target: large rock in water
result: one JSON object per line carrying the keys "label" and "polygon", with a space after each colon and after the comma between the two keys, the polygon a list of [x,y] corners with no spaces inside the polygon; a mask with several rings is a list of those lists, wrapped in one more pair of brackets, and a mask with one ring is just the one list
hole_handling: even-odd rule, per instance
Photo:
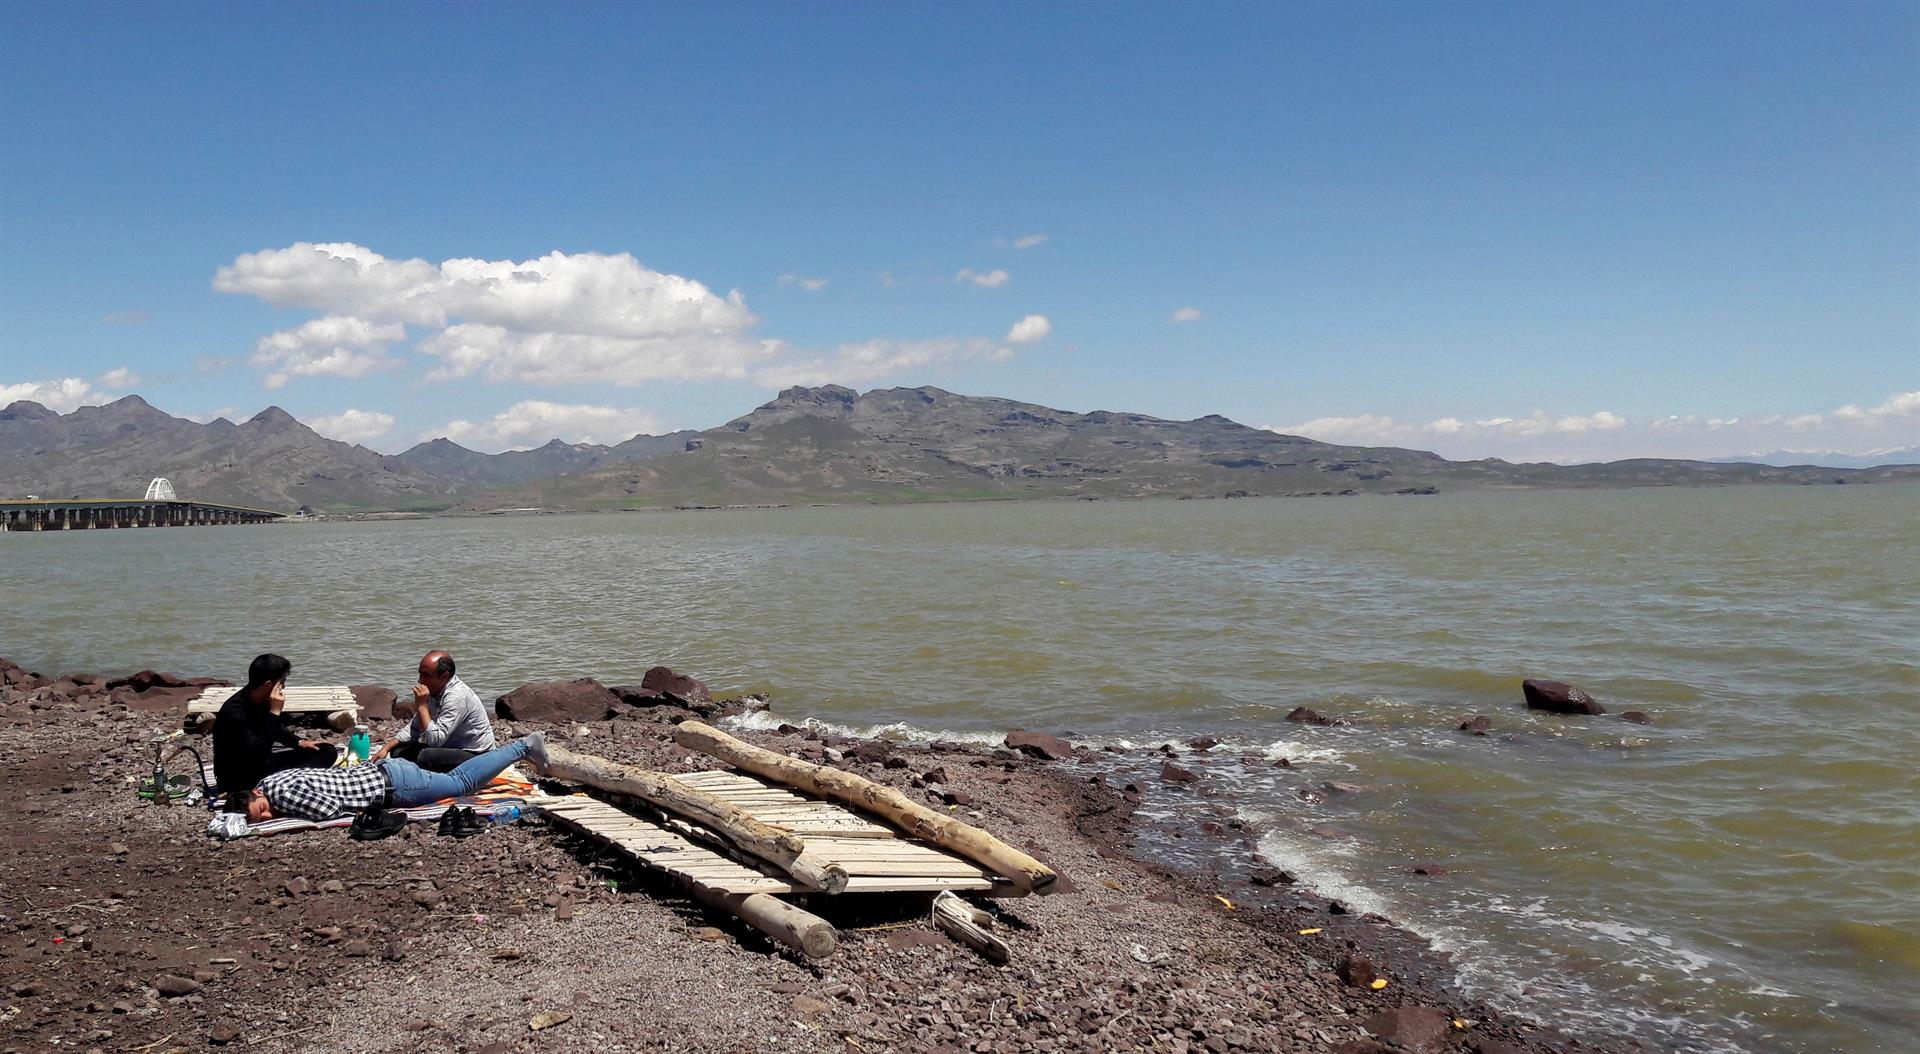
{"label": "large rock in water", "polygon": [[523,685],[497,698],[495,704],[496,715],[505,720],[554,722],[565,721],[596,721],[605,719],[621,700],[617,694],[593,678],[582,678],[568,682],[535,682]]}
{"label": "large rock in water", "polygon": [[[383,720],[395,717],[395,704],[398,698],[394,691],[386,687],[375,685],[352,685],[349,689],[360,708],[362,720],[376,719]],[[407,717],[411,718],[411,699],[410,697]]]}
{"label": "large rock in water", "polygon": [[119,678],[106,682],[107,689],[129,688],[141,694],[157,689],[203,688],[213,686],[230,686],[232,682],[216,678],[205,677],[185,678],[173,674],[148,670],[143,670],[128,677]]}
{"label": "large rock in water", "polygon": [[1014,731],[1005,736],[1005,746],[1032,757],[1044,760],[1062,760],[1074,756],[1071,744],[1059,737],[1027,731]]}
{"label": "large rock in water", "polygon": [[704,683],[693,677],[678,673],[665,666],[658,666],[648,669],[643,676],[641,688],[655,692],[683,706],[708,703],[712,700],[710,691]]}
{"label": "large rock in water", "polygon": [[1571,714],[1597,715],[1606,713],[1605,708],[1584,691],[1563,682],[1527,679],[1522,682],[1523,693],[1528,708]]}

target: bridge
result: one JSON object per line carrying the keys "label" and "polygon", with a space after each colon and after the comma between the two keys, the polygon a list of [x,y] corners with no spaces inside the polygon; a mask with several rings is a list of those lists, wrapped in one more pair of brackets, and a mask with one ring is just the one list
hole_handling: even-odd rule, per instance
{"label": "bridge", "polygon": [[24,499],[0,499],[0,531],[30,531],[214,525],[268,523],[285,517],[283,513],[232,505],[179,499],[169,480],[157,477],[150,483],[143,497],[136,499],[86,499],[50,500],[31,496]]}

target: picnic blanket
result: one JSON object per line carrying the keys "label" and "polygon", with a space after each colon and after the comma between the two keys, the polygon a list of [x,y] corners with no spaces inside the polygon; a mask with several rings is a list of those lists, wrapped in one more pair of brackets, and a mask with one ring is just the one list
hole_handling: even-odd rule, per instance
{"label": "picnic blanket", "polygon": [[[526,813],[546,795],[512,766],[473,795],[444,799],[431,803],[399,810],[408,817],[408,822],[435,821],[450,807],[467,805],[483,818],[498,819],[514,806]],[[237,833],[227,834],[210,825],[209,834],[216,833],[225,838],[275,835],[326,828],[349,827],[354,819],[350,814],[320,821],[289,817],[280,817],[257,824],[239,823]]]}

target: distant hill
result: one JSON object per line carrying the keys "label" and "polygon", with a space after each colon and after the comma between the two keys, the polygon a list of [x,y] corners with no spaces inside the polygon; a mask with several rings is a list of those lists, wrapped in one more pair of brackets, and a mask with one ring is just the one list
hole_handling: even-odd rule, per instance
{"label": "distant hill", "polygon": [[996,398],[964,396],[933,388],[875,390],[864,394],[831,386],[791,388],[750,413],[692,438],[685,453],[612,465],[479,495],[463,506],[474,511],[510,507],[608,508],[671,505],[933,500],[982,498],[1290,495],[1405,492],[1486,487],[1597,487],[1850,482],[1920,478],[1920,469],[1861,472],[1780,468],[1671,460],[1633,460],[1600,465],[1513,464],[1495,459],[1454,463],[1429,452],[1398,448],[1343,446],[1251,428],[1215,414],[1185,422],[1110,411],[1078,413]]}
{"label": "distant hill", "polygon": [[1742,457],[1715,458],[1709,460],[1720,464],[1753,463],[1784,467],[1791,466],[1813,466],[1833,468],[1870,468],[1887,466],[1920,464],[1920,445],[1865,454],[1852,455],[1835,452],[1790,451],[1782,450]]}
{"label": "distant hill", "polygon": [[505,486],[594,469],[604,465],[680,452],[697,432],[688,430],[661,436],[640,435],[613,446],[567,443],[557,438],[536,449],[490,455],[474,451],[444,438],[423,442],[397,455],[399,460],[447,480],[480,487]]}
{"label": "distant hill", "polygon": [[1040,497],[1211,497],[1413,492],[1495,487],[1610,487],[1920,480],[1920,466],[1866,469],[1790,467],[1648,459],[1579,466],[1447,460],[1433,453],[1399,448],[1345,446],[1255,429],[1214,414],[1184,422],[1112,411],[1072,412],[1004,399],[961,395],[930,387],[856,391],[833,385],[791,388],[744,416],[707,431],[636,437],[614,446],[553,442],[532,450],[485,455],[440,438],[391,456],[323,437],[275,406],[238,425],[224,419],[202,424],[167,415],[136,396],[62,415],[24,400],[0,410],[0,496],[138,496],[153,476],[168,476],[182,496],[291,511],[303,505],[330,512],[537,507],[587,509],[729,504],[949,500]]}
{"label": "distant hill", "polygon": [[443,508],[454,499],[448,482],[391,457],[321,436],[275,406],[238,425],[223,418],[202,424],[167,415],[135,395],[61,416],[34,402],[16,402],[0,411],[0,496],[97,497],[141,496],[152,477],[167,476],[181,495],[197,499],[290,511],[304,505],[337,510]]}

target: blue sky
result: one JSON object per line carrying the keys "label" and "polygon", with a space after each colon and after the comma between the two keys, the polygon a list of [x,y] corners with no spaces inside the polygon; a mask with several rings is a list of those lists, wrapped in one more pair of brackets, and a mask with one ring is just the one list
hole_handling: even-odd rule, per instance
{"label": "blue sky", "polygon": [[1903,447],[1920,440],[1920,8],[1909,4],[1307,5],[133,5],[11,3],[0,8],[0,394],[66,408],[135,390],[170,413],[244,417],[273,402],[337,435],[390,451],[437,433],[486,449],[721,423],[791,382],[938,386],[1077,409],[1128,409],[1181,418],[1213,413],[1332,439],[1417,445],[1451,455],[1571,458]]}

